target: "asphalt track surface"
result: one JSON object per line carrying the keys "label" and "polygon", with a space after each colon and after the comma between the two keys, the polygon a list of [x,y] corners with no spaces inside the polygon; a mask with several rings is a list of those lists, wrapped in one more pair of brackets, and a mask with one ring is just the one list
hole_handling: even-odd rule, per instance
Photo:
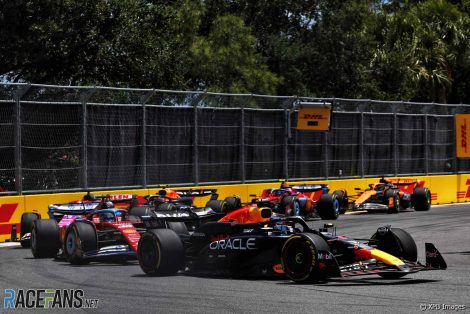
{"label": "asphalt track surface", "polygon": [[[441,313],[470,312],[470,204],[445,206],[435,206],[428,212],[405,212],[395,215],[383,214],[343,215],[335,222],[338,233],[360,238],[371,236],[378,226],[387,224],[407,230],[414,237],[418,247],[419,260],[424,260],[424,242],[433,242],[443,255],[449,267],[444,271],[431,271],[416,273],[397,280],[386,280],[374,275],[370,276],[339,279],[320,284],[298,285],[286,280],[211,278],[197,277],[180,274],[169,277],[148,277],[143,274],[136,261],[121,263],[93,263],[83,266],[73,266],[65,262],[48,259],[33,259],[30,250],[14,247],[0,247],[0,313],[4,312],[3,307],[3,289],[84,289],[85,298],[99,299],[98,309],[76,310],[7,310],[8,313],[66,312],[113,313],[356,313],[360,312],[395,313],[436,312]],[[466,309],[462,311],[451,310],[452,305],[463,305]],[[310,222],[319,228],[324,222]],[[448,310],[434,310],[446,306]]]}

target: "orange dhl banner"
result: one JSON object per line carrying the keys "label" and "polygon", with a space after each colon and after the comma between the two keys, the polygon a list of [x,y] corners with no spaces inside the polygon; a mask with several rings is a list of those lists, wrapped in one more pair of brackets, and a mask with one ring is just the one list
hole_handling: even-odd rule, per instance
{"label": "orange dhl banner", "polygon": [[455,115],[456,151],[456,157],[461,158],[470,158],[470,149],[469,145],[470,129],[470,114],[457,114]]}
{"label": "orange dhl banner", "polygon": [[297,129],[300,130],[323,131],[329,131],[330,129],[331,111],[331,107],[303,107],[299,109],[298,114]]}

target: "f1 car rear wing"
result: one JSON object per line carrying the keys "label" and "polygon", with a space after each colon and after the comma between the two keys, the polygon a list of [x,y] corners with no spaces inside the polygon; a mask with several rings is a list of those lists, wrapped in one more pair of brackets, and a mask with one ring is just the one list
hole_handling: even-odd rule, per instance
{"label": "f1 car rear wing", "polygon": [[212,196],[217,195],[217,190],[215,189],[200,189],[192,190],[194,189],[190,189],[188,190],[175,190],[176,193],[182,197],[202,197],[211,195]]}
{"label": "f1 car rear wing", "polygon": [[299,192],[314,192],[319,190],[322,189],[328,188],[328,185],[326,184],[306,184],[304,185],[299,185],[291,186],[291,188]]}

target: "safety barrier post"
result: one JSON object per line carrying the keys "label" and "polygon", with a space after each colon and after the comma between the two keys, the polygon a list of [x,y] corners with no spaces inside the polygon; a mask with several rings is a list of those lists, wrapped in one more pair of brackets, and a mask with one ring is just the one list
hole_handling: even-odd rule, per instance
{"label": "safety barrier post", "polygon": [[81,144],[82,148],[81,153],[82,171],[81,175],[82,179],[81,186],[84,190],[88,190],[88,158],[87,135],[87,104],[90,98],[96,91],[96,87],[94,87],[86,91],[80,95],[80,98],[82,106],[82,117],[81,121],[82,131],[82,137]]}
{"label": "safety barrier post", "polygon": [[21,136],[22,136],[21,129],[21,99],[30,88],[31,87],[30,83],[25,85],[19,85],[14,94],[15,104],[15,113],[16,117],[15,122],[15,161],[16,165],[15,178],[15,188],[18,194],[22,195],[23,189],[22,159],[21,146],[22,145]]}
{"label": "safety barrier post", "polygon": [[241,182],[245,184],[246,178],[245,157],[245,105],[243,102],[242,105],[240,109],[240,154],[241,170]]}
{"label": "safety barrier post", "polygon": [[196,101],[193,106],[194,108],[194,117],[193,138],[193,158],[194,184],[198,186],[199,180],[199,158],[198,153],[199,155],[198,144],[198,104]]}
{"label": "safety barrier post", "polygon": [[149,99],[154,95],[156,89],[152,89],[151,91],[146,94],[140,99],[140,103],[142,104],[142,118],[141,141],[141,153],[142,181],[142,185],[145,189],[147,186],[147,163],[146,161],[147,157],[146,134],[146,124],[147,126],[146,119],[147,115],[146,110],[146,104]]}

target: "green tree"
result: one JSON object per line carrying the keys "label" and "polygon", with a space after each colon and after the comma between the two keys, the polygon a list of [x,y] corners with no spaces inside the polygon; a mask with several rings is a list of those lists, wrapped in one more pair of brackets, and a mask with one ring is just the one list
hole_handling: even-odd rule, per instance
{"label": "green tree", "polygon": [[[456,5],[444,0],[428,0],[384,17],[385,21],[384,32],[380,40],[381,44],[375,52],[373,60],[375,70],[382,88],[388,97],[392,97],[393,93],[402,98],[423,101],[447,102],[451,93],[460,94],[463,100],[462,89],[454,86],[455,79],[460,79],[468,69],[469,27],[469,21],[468,14],[464,14]],[[463,82],[458,80],[459,86]]]}
{"label": "green tree", "polygon": [[[26,0],[10,4],[1,19],[2,26],[7,27],[0,30],[1,38],[11,45],[0,51],[1,56],[5,57],[0,74],[9,73],[16,78],[38,83],[71,84],[91,84],[140,87],[173,88],[185,88],[190,81],[188,76],[189,48],[193,39],[197,34],[201,9],[199,2],[186,0],[166,1],[122,0],[73,1],[68,0],[36,1]],[[24,25],[16,31],[16,24]],[[14,29],[11,35],[5,30]],[[11,52],[20,51],[18,56]],[[20,19],[21,23],[15,20]]]}
{"label": "green tree", "polygon": [[257,39],[251,34],[250,29],[246,26],[241,18],[231,15],[227,15],[216,18],[207,37],[200,37],[193,43],[192,50],[193,62],[192,73],[197,85],[199,89],[205,89],[211,91],[222,92],[274,94],[281,79],[269,70],[262,57],[256,50]]}
{"label": "green tree", "polygon": [[370,66],[370,62],[374,50],[377,45],[374,34],[376,19],[374,3],[361,1],[350,0],[348,1],[322,1],[319,7],[319,18],[313,30],[312,39],[308,47],[311,52],[308,65],[307,79],[313,94],[317,96],[328,97],[371,98],[377,98],[379,94],[376,83],[372,78],[372,70]]}

